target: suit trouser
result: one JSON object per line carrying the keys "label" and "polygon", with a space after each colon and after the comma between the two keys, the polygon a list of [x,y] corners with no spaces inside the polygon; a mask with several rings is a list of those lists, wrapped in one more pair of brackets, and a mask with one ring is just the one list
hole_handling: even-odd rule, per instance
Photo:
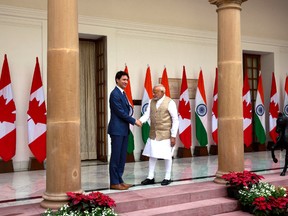
{"label": "suit trouser", "polygon": [[127,136],[110,135],[111,139],[111,155],[109,167],[110,180],[110,184],[119,184],[124,182],[122,178],[124,171],[126,159],[128,142],[128,136]]}

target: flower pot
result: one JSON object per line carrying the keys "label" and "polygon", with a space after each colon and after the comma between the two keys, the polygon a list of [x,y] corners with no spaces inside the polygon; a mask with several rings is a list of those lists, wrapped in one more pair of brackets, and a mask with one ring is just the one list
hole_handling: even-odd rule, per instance
{"label": "flower pot", "polygon": [[250,212],[248,213],[253,214],[253,212],[254,206],[249,205],[245,205],[241,204],[240,205],[241,210],[245,212]]}
{"label": "flower pot", "polygon": [[235,186],[228,186],[227,189],[227,193],[228,197],[236,199],[239,199],[239,187]]}

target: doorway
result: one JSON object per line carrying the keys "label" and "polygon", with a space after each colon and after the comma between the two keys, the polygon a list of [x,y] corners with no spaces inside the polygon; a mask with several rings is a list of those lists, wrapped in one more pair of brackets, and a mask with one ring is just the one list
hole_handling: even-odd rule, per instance
{"label": "doorway", "polygon": [[107,87],[107,38],[104,36],[94,40],[88,39],[79,39],[79,52],[80,96],[80,132],[81,160],[99,160],[107,163],[107,101],[106,97]]}

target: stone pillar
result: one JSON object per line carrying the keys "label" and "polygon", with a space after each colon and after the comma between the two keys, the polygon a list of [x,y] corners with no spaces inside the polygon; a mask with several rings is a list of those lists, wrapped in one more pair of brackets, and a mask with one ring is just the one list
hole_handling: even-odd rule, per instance
{"label": "stone pillar", "polygon": [[72,191],[75,192],[82,192],[81,186],[80,153],[80,115],[79,92],[79,50],[78,27],[78,15],[77,0],[48,0],[48,60],[47,101],[47,159],[46,182],[46,191],[43,196],[44,200],[40,203],[42,207],[55,209],[67,202],[66,192]]}
{"label": "stone pillar", "polygon": [[226,183],[221,178],[222,174],[232,171],[244,171],[244,154],[243,131],[243,119],[242,96],[243,77],[242,60],[241,35],[241,20],[240,16],[241,10],[241,3],[247,0],[209,0],[210,3],[217,5],[218,21],[218,140],[218,169],[214,182],[219,183]]}

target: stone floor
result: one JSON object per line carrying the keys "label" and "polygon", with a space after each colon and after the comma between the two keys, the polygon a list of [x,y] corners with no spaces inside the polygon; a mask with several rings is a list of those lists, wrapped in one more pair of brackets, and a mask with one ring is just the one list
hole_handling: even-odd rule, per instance
{"label": "stone floor", "polygon": [[[13,208],[20,205],[33,204],[37,207],[42,200],[42,196],[45,191],[46,179],[46,173],[44,169],[39,171],[26,171],[0,174],[0,190],[1,194],[0,199],[0,215],[4,215],[1,212],[1,208],[5,207],[9,207]],[[218,167],[218,159],[217,154],[213,156],[206,156],[186,158],[178,158],[173,160],[172,177],[173,181],[171,185],[184,184],[205,181],[211,181],[213,180]],[[95,161],[83,161],[81,168],[82,189],[87,192],[94,191],[100,191],[103,193],[108,194],[116,191],[109,189],[109,181],[108,164]],[[280,173],[284,163],[284,152],[276,151],[276,155],[280,162],[276,163],[273,163],[270,151],[262,151],[260,152],[255,152],[245,153],[244,158],[245,169],[253,171],[261,174],[276,173]],[[135,184],[136,186],[128,190],[135,190],[153,187],[162,187],[159,183],[163,180],[164,174],[164,160],[158,160],[156,167],[156,174],[155,179],[158,184],[151,186],[143,186],[139,183],[146,178],[148,171],[148,162],[146,161],[131,163],[127,163],[125,168],[124,179],[127,183]]]}

